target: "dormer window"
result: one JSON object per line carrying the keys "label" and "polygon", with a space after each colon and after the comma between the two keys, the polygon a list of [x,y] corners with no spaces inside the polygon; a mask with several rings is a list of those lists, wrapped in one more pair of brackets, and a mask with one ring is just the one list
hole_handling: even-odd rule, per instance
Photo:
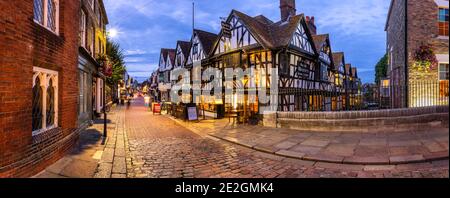
{"label": "dormer window", "polygon": [[198,43],[197,43],[193,45],[193,54],[198,54]]}

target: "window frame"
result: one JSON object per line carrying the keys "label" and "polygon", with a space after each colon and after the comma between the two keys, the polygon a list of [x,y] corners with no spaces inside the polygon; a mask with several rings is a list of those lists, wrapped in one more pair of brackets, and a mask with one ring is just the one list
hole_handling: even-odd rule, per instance
{"label": "window frame", "polygon": [[[439,82],[444,81],[449,81],[449,79],[441,79],[441,74],[442,72],[440,68],[441,68],[441,65],[449,65],[449,63],[447,62],[439,62],[438,65],[438,78]],[[450,67],[450,65],[447,72],[448,73],[449,73]]]}
{"label": "window frame", "polygon": [[[32,136],[36,136],[40,134],[58,127],[59,125],[58,118],[59,108],[58,104],[59,100],[59,94],[58,90],[59,84],[59,73],[56,71],[46,69],[38,67],[33,67],[33,72],[34,74],[32,80],[33,80],[32,89],[36,86],[41,86],[42,92],[42,104],[41,102],[42,108],[42,125],[40,129],[32,131]],[[54,107],[54,118],[53,125],[47,126],[47,92],[49,85],[50,80],[52,80],[54,99],[53,97]],[[40,78],[40,85],[35,85],[36,78]]]}
{"label": "window frame", "polygon": [[[43,0],[42,10],[43,8],[42,22],[39,21],[35,19],[35,16],[33,16],[33,21],[37,24],[43,27],[53,33],[59,36],[59,24],[60,8],[60,4],[59,0]],[[48,5],[49,1],[53,1],[54,2],[55,10],[54,16],[55,30],[51,30],[53,29],[48,25]],[[33,8],[33,14],[35,10],[34,7]],[[33,2],[33,6],[34,6],[34,0]]]}
{"label": "window frame", "polygon": [[81,41],[80,45],[86,49],[87,41],[87,17],[86,13],[82,8],[81,10],[81,14],[80,27]]}
{"label": "window frame", "polygon": [[[446,17],[446,15],[448,20],[449,8],[447,7],[439,7],[438,10],[438,35],[442,37],[449,37],[449,21],[447,20],[445,20]],[[447,10],[447,15],[444,14],[444,15],[444,21],[441,21],[441,10]],[[442,22],[444,25],[444,30],[443,28],[444,34],[442,34],[441,33],[441,26]],[[445,32],[447,34],[445,36]],[[446,27],[445,25],[446,22]],[[448,31],[446,32],[444,31]]]}

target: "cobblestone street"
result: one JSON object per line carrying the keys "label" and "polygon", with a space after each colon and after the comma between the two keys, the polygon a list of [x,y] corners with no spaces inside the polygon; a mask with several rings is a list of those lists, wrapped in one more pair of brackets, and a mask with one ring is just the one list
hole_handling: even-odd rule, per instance
{"label": "cobblestone street", "polygon": [[289,178],[346,177],[449,177],[449,160],[443,160],[424,163],[420,163],[397,165],[350,165],[298,160],[265,153],[219,140],[204,137],[190,131],[165,116],[154,115],[144,106],[142,98],[138,98],[125,113],[124,129],[128,138],[127,149],[127,176],[133,178],[207,178],[212,177],[216,178],[231,177],[266,177],[270,178],[279,177]]}

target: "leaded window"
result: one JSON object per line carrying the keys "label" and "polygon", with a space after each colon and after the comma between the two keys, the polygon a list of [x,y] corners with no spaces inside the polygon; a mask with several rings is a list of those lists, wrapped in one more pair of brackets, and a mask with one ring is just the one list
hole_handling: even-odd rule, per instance
{"label": "leaded window", "polygon": [[57,100],[58,92],[58,72],[41,68],[35,67],[33,68],[34,76],[33,74],[32,103],[32,129],[33,135],[37,135],[50,129],[57,127],[58,123],[58,98]]}
{"label": "leaded window", "polygon": [[43,7],[44,5],[43,0],[34,0],[34,20],[39,23],[43,24],[44,12],[44,7]]}
{"label": "leaded window", "polygon": [[34,0],[34,21],[39,24],[43,26],[53,32],[57,34],[58,34],[58,28],[59,6],[59,1],[57,0]]}
{"label": "leaded window", "polygon": [[55,19],[56,11],[56,6],[54,0],[48,0],[47,7],[47,27],[53,31],[57,30],[56,29],[56,17]]}
{"label": "leaded window", "polygon": [[47,122],[47,127],[50,127],[54,125],[55,117],[55,90],[53,86],[53,81],[51,78],[47,89],[47,106],[46,113],[47,117],[46,124]]}
{"label": "leaded window", "polygon": [[40,129],[42,128],[43,110],[42,112],[43,102],[43,92],[42,90],[40,78],[36,78],[35,82],[33,83],[35,84],[32,90],[33,94],[32,99],[32,130],[35,131]]}

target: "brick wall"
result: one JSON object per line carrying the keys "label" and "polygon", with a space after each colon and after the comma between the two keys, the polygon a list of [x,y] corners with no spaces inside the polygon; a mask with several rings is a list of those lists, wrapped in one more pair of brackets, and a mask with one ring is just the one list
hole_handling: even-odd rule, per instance
{"label": "brick wall", "polygon": [[[388,20],[387,33],[387,52],[389,57],[390,67],[388,70],[388,75],[391,80],[391,84],[395,86],[402,86],[405,81],[405,58],[405,32],[406,28],[405,23],[405,0],[393,0],[392,5],[390,16]],[[392,97],[393,106],[398,107],[402,107],[404,102],[402,93],[395,93]]]}
{"label": "brick wall", "polygon": [[[33,1],[0,1],[0,116],[0,177],[26,177],[37,173],[63,156],[77,138],[77,124],[76,126],[78,85],[77,70],[79,15],[79,1],[67,0],[60,0],[59,36],[47,30],[33,21]],[[31,107],[33,66],[59,71],[59,93],[58,97],[59,103],[59,128],[55,129],[34,137],[32,135],[32,111]]]}
{"label": "brick wall", "polygon": [[[395,86],[403,86],[406,82],[409,84],[421,84],[425,82],[429,84],[434,83],[438,83],[438,69],[437,67],[432,70],[425,71],[414,68],[413,56],[415,51],[422,45],[431,45],[435,54],[448,54],[449,41],[448,37],[446,38],[439,37],[438,24],[438,7],[434,0],[408,0],[408,16],[405,15],[405,0],[393,0],[387,28],[387,51],[390,55],[390,61],[392,61],[392,66],[389,70],[389,76],[391,80],[391,84]],[[410,87],[407,94],[405,91],[394,92],[392,97],[393,107],[407,107],[403,100],[408,93],[409,106],[413,106],[416,100],[421,100],[422,96],[415,94],[423,91],[414,87]],[[407,29],[408,36],[407,41],[407,49],[405,49],[405,22],[406,16],[408,20]],[[437,92],[426,96],[428,98],[437,98]],[[405,69],[408,73],[408,79],[405,79]],[[405,59],[407,59],[408,65],[405,67]],[[405,50],[409,56],[405,57]]]}
{"label": "brick wall", "polygon": [[409,82],[428,81],[438,82],[438,68],[428,72],[422,72],[415,70],[412,66],[414,63],[412,59],[415,51],[422,45],[427,44],[431,45],[436,55],[437,54],[448,54],[449,47],[448,38],[446,39],[439,38],[438,23],[438,12],[439,8],[436,4],[434,0],[409,0],[408,3],[408,43],[409,65]]}

